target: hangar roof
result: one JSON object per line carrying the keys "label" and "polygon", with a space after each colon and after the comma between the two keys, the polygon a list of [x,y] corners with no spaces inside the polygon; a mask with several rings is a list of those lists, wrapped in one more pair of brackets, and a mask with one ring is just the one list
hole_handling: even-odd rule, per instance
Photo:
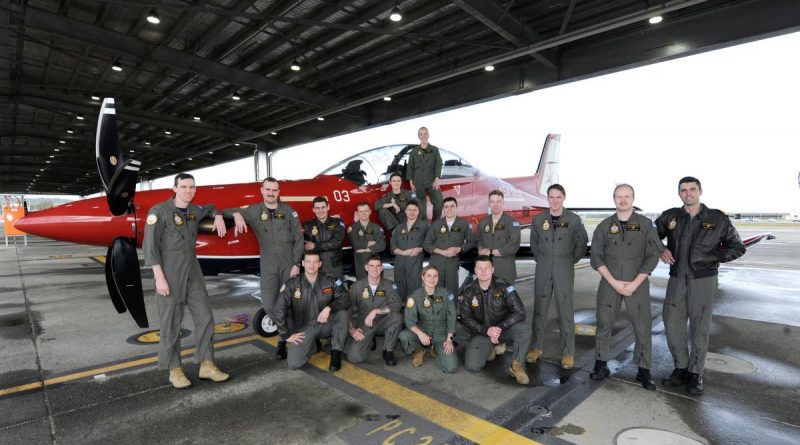
{"label": "hangar roof", "polygon": [[[142,161],[144,177],[158,177],[252,155],[253,149],[272,150],[475,102],[520,93],[636,65],[655,62],[796,29],[800,23],[800,2],[793,0],[548,0],[526,1],[502,0],[105,0],[9,0],[0,12],[0,191],[19,193],[58,193],[87,195],[101,190],[94,159],[94,136],[100,97],[116,98],[120,141],[125,154]],[[388,19],[394,8],[400,8],[402,21]],[[651,26],[649,17],[663,15],[663,22]],[[153,11],[161,21],[156,25],[146,20]]]}

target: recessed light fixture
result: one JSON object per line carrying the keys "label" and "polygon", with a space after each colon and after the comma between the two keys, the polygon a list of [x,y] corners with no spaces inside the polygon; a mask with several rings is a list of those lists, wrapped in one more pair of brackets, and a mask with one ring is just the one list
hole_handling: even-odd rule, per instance
{"label": "recessed light fixture", "polygon": [[71,128],[67,128],[66,131],[66,133],[70,134],[74,134],[74,130]]}
{"label": "recessed light fixture", "polygon": [[236,93],[234,93],[231,97],[231,99],[235,101],[238,101],[242,98]]}
{"label": "recessed light fixture", "polygon": [[81,114],[77,114],[76,117],[76,119],[80,120],[84,120],[85,119],[83,115]]}
{"label": "recessed light fixture", "polygon": [[47,165],[48,164],[52,162],[49,160],[46,161]]}
{"label": "recessed light fixture", "polygon": [[55,155],[51,155],[48,157],[52,158],[55,158]]}
{"label": "recessed light fixture", "polygon": [[299,71],[301,70],[301,66],[299,64],[297,60],[294,60],[290,66],[290,69],[293,71]]}
{"label": "recessed light fixture", "polygon": [[186,159],[190,161],[191,161],[194,159],[190,157],[188,158]]}
{"label": "recessed light fixture", "polygon": [[194,117],[193,115],[193,120],[196,121],[200,121],[201,119],[201,117],[197,115],[195,115]]}
{"label": "recessed light fixture", "polygon": [[100,101],[101,99],[100,97],[94,94],[93,94],[89,97],[93,100],[96,101]]}
{"label": "recessed light fixture", "polygon": [[118,62],[116,61],[112,63],[111,69],[118,72],[121,72],[123,68],[122,69],[122,65]]}
{"label": "recessed light fixture", "polygon": [[164,134],[166,135],[170,135],[172,134],[170,130],[164,130]]}
{"label": "recessed light fixture", "polygon": [[144,144],[149,146],[150,145],[152,144],[148,141],[145,141]]}
{"label": "recessed light fixture", "polygon": [[55,153],[56,152],[59,152],[61,150],[57,148],[54,148]]}
{"label": "recessed light fixture", "polygon": [[274,136],[275,135],[277,135],[277,132],[275,131],[271,131],[270,134]]}
{"label": "recessed light fixture", "polygon": [[319,121],[324,121],[325,119],[325,118],[321,116],[316,119]]}
{"label": "recessed light fixture", "polygon": [[385,96],[384,98],[383,96],[383,100],[387,102],[391,101],[393,99],[389,96]]}
{"label": "recessed light fixture", "polygon": [[663,17],[659,15],[660,16],[654,16],[650,18],[649,18],[648,22],[651,24],[657,24],[663,21]]}
{"label": "recessed light fixture", "polygon": [[495,67],[492,65],[488,65],[483,69],[488,72],[494,71]]}
{"label": "recessed light fixture", "polygon": [[213,152],[209,151],[208,153],[209,155],[213,155]]}
{"label": "recessed light fixture", "polygon": [[59,140],[60,145],[61,144],[65,144],[67,142],[64,140]]}
{"label": "recessed light fixture", "polygon": [[135,153],[136,152],[132,149],[128,151],[131,153]]}
{"label": "recessed light fixture", "polygon": [[240,143],[234,143],[234,146],[238,147],[239,145],[240,147]]}
{"label": "recessed light fixture", "polygon": [[149,23],[154,24],[158,24],[160,23],[160,19],[154,9],[153,9],[148,12],[146,19]]}
{"label": "recessed light fixture", "polygon": [[398,22],[402,20],[402,15],[400,10],[398,6],[396,5],[392,10],[389,17],[391,21],[396,22]]}

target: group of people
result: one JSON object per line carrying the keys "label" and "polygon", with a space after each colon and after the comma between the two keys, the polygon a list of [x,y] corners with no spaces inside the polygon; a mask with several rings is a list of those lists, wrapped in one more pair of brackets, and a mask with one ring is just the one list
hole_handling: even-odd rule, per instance
{"label": "group of people", "polygon": [[[213,316],[194,248],[198,221],[214,214],[214,229],[221,238],[226,232],[223,216],[234,218],[235,235],[252,230],[260,245],[260,286],[263,307],[279,329],[276,358],[286,359],[290,369],[301,368],[320,347],[320,338],[331,338],[330,372],[340,370],[342,357],[353,363],[363,362],[376,347],[375,336],[384,336],[382,358],[389,367],[398,363],[393,353],[398,341],[415,366],[421,366],[427,354],[433,356],[438,369],[451,373],[458,368],[455,338],[458,321],[469,336],[463,364],[468,371],[478,371],[512,344],[513,356],[507,373],[522,385],[529,382],[524,364],[537,362],[542,358],[546,319],[551,300],[555,300],[560,334],[561,368],[574,367],[574,264],[586,255],[588,236],[580,217],[564,207],[565,187],[555,183],[547,189],[548,209],[535,216],[530,227],[530,248],[536,261],[532,326],[525,323],[526,309],[516,289],[516,253],[520,245],[520,223],[504,211],[504,193],[496,189],[488,195],[489,212],[474,229],[468,221],[458,216],[458,201],[452,197],[443,198],[439,185],[442,163],[437,147],[428,143],[429,131],[424,127],[417,132],[421,143],[411,151],[406,172],[412,190],[402,189],[403,177],[399,172],[391,176],[387,194],[374,203],[359,202],[356,219],[349,227],[338,217],[330,216],[328,199],[320,195],[311,201],[315,218],[301,223],[295,209],[280,201],[280,183],[272,177],[262,181],[262,203],[224,211],[192,204],[196,184],[189,174],[176,175],[173,197],[149,210],[143,246],[146,264],[153,266],[161,327],[159,369],[169,369],[169,380],[177,389],[191,386],[181,367],[179,333],[185,305],[193,315],[197,340],[195,361],[200,364],[199,378],[223,381],[230,377],[214,364],[211,343]],[[675,370],[661,384],[671,387],[686,385],[689,394],[703,393],[703,371],[719,264],[743,255],[745,247],[726,214],[701,204],[701,181],[689,176],[679,181],[679,194],[684,206],[667,210],[654,222],[634,211],[634,187],[621,183],[613,192],[616,213],[599,223],[592,238],[590,264],[601,276],[597,294],[596,362],[589,377],[598,381],[608,376],[609,344],[614,318],[623,300],[635,334],[634,363],[639,367],[636,378],[646,389],[656,389],[651,370],[651,306],[648,277],[660,259],[671,265],[663,316]],[[342,245],[346,236],[350,239],[357,281],[348,287],[343,281]],[[475,279],[459,287],[458,273],[461,256],[476,248]],[[384,278],[381,254],[387,247],[383,228],[391,232],[389,251],[394,257],[394,281]],[[434,207],[431,221],[424,215],[428,197]],[[370,221],[373,206],[382,226]],[[422,267],[426,252],[430,255],[429,266]]]}

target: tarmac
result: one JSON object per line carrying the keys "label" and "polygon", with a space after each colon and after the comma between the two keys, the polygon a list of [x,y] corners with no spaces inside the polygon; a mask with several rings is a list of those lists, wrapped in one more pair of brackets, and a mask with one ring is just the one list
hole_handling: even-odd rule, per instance
{"label": "tarmac", "polygon": [[[694,397],[681,388],[666,388],[659,383],[674,367],[666,345],[661,316],[668,269],[661,263],[651,277],[653,328],[653,373],[659,387],[647,392],[634,380],[636,368],[631,362],[633,335],[625,314],[617,315],[612,341],[611,377],[599,383],[587,378],[594,362],[592,328],[599,275],[583,260],[576,265],[575,308],[580,331],[576,339],[576,367],[569,371],[561,370],[555,307],[550,308],[543,361],[526,366],[532,383],[522,387],[505,373],[512,356],[507,352],[477,374],[461,369],[451,376],[437,370],[430,359],[419,369],[397,347],[398,366],[384,366],[379,349],[362,365],[345,364],[340,372],[328,373],[329,346],[301,370],[291,371],[274,357],[275,339],[256,336],[245,316],[252,316],[261,305],[253,296],[258,289],[258,277],[227,275],[205,278],[220,331],[214,336],[217,364],[232,376],[229,382],[217,383],[197,379],[197,366],[191,361],[193,341],[191,316],[185,316],[184,363],[193,387],[177,391],[168,384],[166,372],[155,369],[156,344],[136,342],[143,332],[127,314],[118,315],[108,299],[102,263],[106,249],[29,237],[27,247],[19,240],[0,251],[0,443],[54,444],[235,443],[302,444],[525,444],[800,444],[800,254],[800,223],[769,226],[776,239],[761,242],[740,259],[722,266],[713,316],[703,395]],[[534,261],[519,259],[517,288],[531,316]],[[150,325],[157,324],[151,270],[142,270]],[[740,226],[741,237],[763,232],[761,227]],[[459,330],[457,351],[462,360],[467,338]]]}

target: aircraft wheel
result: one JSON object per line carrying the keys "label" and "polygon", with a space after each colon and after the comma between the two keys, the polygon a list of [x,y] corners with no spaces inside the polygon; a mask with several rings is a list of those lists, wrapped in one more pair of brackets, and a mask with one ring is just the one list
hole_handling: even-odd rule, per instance
{"label": "aircraft wheel", "polygon": [[278,334],[277,326],[275,324],[267,314],[263,308],[261,308],[255,313],[253,320],[253,325],[254,331],[263,337],[272,337]]}

